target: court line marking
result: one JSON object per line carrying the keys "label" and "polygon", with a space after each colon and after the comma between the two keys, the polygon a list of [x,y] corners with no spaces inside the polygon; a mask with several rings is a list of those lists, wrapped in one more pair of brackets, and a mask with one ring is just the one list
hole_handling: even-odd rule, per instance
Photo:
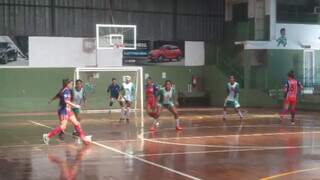
{"label": "court line marking", "polygon": [[[252,149],[259,148],[271,149],[274,148],[295,148],[302,147],[300,148],[307,147],[309,146],[245,146],[237,145],[239,146],[225,145],[214,145],[198,144],[186,143],[182,143],[163,141],[158,141],[161,140],[171,140],[173,139],[165,138],[160,139],[155,139],[141,138],[141,140],[149,142],[162,144],[171,145],[184,146],[203,147],[222,148],[238,148],[240,149],[245,148],[243,149],[250,148],[254,148]],[[301,134],[320,134],[319,130],[314,132],[305,132],[285,133],[277,133],[257,134],[252,134],[236,135],[216,136],[203,136],[206,137],[212,138],[219,137],[231,137],[235,136],[238,137],[245,136],[243,137],[251,136],[278,135],[282,135]],[[192,139],[193,137],[187,138],[189,137],[185,137],[181,138],[177,138],[174,140],[187,139]],[[194,137],[197,138],[204,138],[200,136],[201,137]],[[315,147],[319,147],[317,146],[312,146]]]}
{"label": "court line marking", "polygon": [[[180,155],[197,154],[203,154],[216,153],[220,153],[237,152],[255,151],[260,151],[277,150],[291,149],[302,148],[312,148],[315,146],[306,146],[302,147],[292,147],[274,148],[270,148],[268,149],[264,148],[246,149],[231,149],[221,150],[203,151],[196,151],[182,152],[164,153],[145,154],[135,154],[135,156],[141,157],[158,156],[165,156]],[[319,147],[320,149],[320,146],[316,146]]]}
{"label": "court line marking", "polygon": [[[187,178],[194,180],[201,180],[200,178],[193,176],[190,175],[173,169],[150,161],[144,159],[128,153],[126,153],[117,149],[102,144],[94,141],[92,141],[91,144],[95,144],[95,145],[106,149],[111,151],[116,152],[125,156],[132,158],[150,165],[155,166],[159,168],[164,169],[171,172]],[[29,121],[29,122],[39,126],[45,127],[50,129],[54,129],[52,127],[39,123],[38,123],[34,121]]]}
{"label": "court line marking", "polygon": [[[286,135],[303,134],[320,134],[320,131],[301,131],[299,132],[294,132],[276,133],[262,133],[244,134],[237,134],[221,135],[203,136],[185,136],[181,137],[163,138],[154,138],[157,140],[173,140],[190,139],[194,139],[211,138],[221,138],[238,137],[245,137],[250,136],[248,137],[255,136],[269,136],[282,135]],[[147,137],[146,139],[148,139]]]}
{"label": "court line marking", "polygon": [[320,170],[320,167],[316,167],[318,168],[314,168],[299,170],[291,171],[284,173],[279,174],[272,176],[259,179],[262,180],[268,180],[275,179],[281,177],[290,175],[295,174],[304,173],[302,172],[307,172],[311,171]]}
{"label": "court line marking", "polygon": [[[184,128],[185,130],[200,129],[211,129],[228,128],[270,128],[283,127],[292,129],[294,128],[298,128],[315,129],[319,129],[320,127],[320,126],[298,126],[300,125],[294,126],[288,126],[273,124],[269,125],[234,125],[228,126],[230,125],[220,126],[196,126],[192,127]],[[171,131],[174,129],[172,128],[164,128],[155,132],[162,132]],[[152,132],[147,131],[143,133],[145,135],[154,133]]]}
{"label": "court line marking", "polygon": [[235,148],[242,149],[266,149],[283,148],[299,148],[316,147],[320,147],[320,145],[318,146],[239,146],[215,145],[196,144],[194,144],[178,143],[172,142],[168,142],[155,140],[149,139],[144,139],[144,141],[161,144],[171,145],[182,146],[186,146],[201,147],[224,148],[232,148],[237,149]]}

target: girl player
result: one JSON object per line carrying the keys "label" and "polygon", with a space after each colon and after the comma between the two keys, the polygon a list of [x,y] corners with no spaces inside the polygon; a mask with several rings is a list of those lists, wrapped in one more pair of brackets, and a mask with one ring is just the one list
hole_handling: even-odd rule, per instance
{"label": "girl player", "polygon": [[124,76],[124,81],[125,81],[122,85],[121,89],[122,93],[122,95],[119,95],[120,100],[121,110],[120,121],[126,119],[127,122],[129,122],[130,116],[130,109],[133,99],[134,101],[135,95],[135,87],[133,83],[131,81],[131,77],[129,76]]}
{"label": "girl player", "polygon": [[146,102],[147,106],[146,108],[148,115],[154,119],[154,121],[151,127],[150,126],[150,131],[154,131],[156,126],[160,123],[158,121],[159,115],[159,111],[160,109],[156,101],[157,95],[158,90],[159,90],[157,86],[153,83],[153,81],[151,77],[148,77],[147,79],[147,83],[145,88],[146,98]]}
{"label": "girl player", "polygon": [[240,109],[240,105],[238,100],[239,98],[239,92],[240,88],[238,83],[235,80],[234,76],[232,74],[229,78],[230,83],[227,83],[227,91],[228,95],[225,100],[223,114],[223,118],[224,122],[226,120],[227,112],[227,108],[230,107],[234,108],[237,113],[239,114],[240,120],[244,119]]}
{"label": "girl player", "polygon": [[285,115],[287,114],[289,110],[289,105],[291,108],[290,112],[291,114],[291,121],[292,125],[295,125],[295,118],[296,108],[298,89],[299,89],[300,93],[303,89],[303,88],[302,84],[295,79],[293,70],[288,73],[288,79],[284,87],[284,106],[283,110],[280,114],[281,121],[282,120],[283,120]]}
{"label": "girl player", "polygon": [[65,82],[67,83],[64,87],[59,93],[59,100],[60,98],[58,113],[60,121],[60,125],[54,129],[48,134],[43,134],[43,141],[45,144],[49,144],[50,138],[51,138],[62,131],[66,130],[67,122],[69,121],[73,124],[76,130],[79,134],[79,136],[83,142],[87,145],[89,144],[89,140],[86,138],[82,129],[79,122],[76,118],[72,111],[71,107],[80,108],[81,108],[81,106],[73,103],[71,101],[72,96],[71,94],[71,90],[73,85],[73,81],[69,80]]}
{"label": "girl player", "polygon": [[[160,90],[158,95],[159,99],[160,112],[162,108],[163,107],[167,109],[173,114],[176,121],[176,130],[182,130],[182,128],[180,125],[180,121],[178,113],[176,108],[175,105],[176,100],[175,95],[175,90],[172,86],[172,84],[170,80],[166,80],[165,83],[164,87],[160,89]],[[155,131],[155,124],[153,124],[150,128],[149,130],[151,131]]]}
{"label": "girl player", "polygon": [[[77,105],[81,106],[81,104],[85,105],[86,101],[86,95],[85,91],[83,87],[83,83],[82,80],[78,79],[79,80],[76,80],[75,88],[73,88],[72,95],[72,102]],[[79,122],[81,121],[80,112],[81,111],[80,108],[73,107],[72,110],[76,118]],[[75,129],[72,135],[79,136],[79,133]]]}

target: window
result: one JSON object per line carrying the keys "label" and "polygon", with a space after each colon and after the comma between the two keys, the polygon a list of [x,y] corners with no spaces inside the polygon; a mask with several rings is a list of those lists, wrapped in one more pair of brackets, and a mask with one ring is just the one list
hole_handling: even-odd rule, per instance
{"label": "window", "polygon": [[304,51],[304,71],[303,84],[307,87],[313,86],[315,82],[315,56],[314,51],[310,50],[306,51]]}

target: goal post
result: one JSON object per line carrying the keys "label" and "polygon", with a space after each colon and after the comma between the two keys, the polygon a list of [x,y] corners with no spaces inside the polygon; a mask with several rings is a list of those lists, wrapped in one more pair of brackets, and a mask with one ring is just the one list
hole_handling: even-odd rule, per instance
{"label": "goal post", "polygon": [[[111,83],[112,78],[116,78],[117,82],[120,86],[122,85],[124,76],[131,76],[132,81],[135,85],[135,98],[132,109],[134,111],[140,111],[143,116],[144,99],[143,101],[143,91],[144,87],[143,82],[143,67],[138,67],[131,66],[129,67],[99,67],[77,68],[75,69],[74,78],[75,80],[80,79],[83,81],[83,85],[85,89],[87,96],[87,103],[84,112],[91,113],[101,113],[110,111],[109,102],[110,99],[107,93],[107,88]],[[120,106],[116,102],[111,110],[114,111],[120,111]]]}

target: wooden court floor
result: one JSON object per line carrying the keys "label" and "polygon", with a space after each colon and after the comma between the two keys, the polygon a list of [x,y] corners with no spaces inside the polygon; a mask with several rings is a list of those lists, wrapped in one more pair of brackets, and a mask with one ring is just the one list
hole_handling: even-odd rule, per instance
{"label": "wooden court floor", "polygon": [[245,119],[241,122],[232,111],[227,121],[223,123],[220,108],[196,108],[194,109],[180,109],[181,119],[184,130],[179,132],[175,131],[173,117],[167,112],[162,112],[160,126],[155,133],[149,133],[148,128],[152,121],[146,115],[143,120],[139,114],[132,114],[132,120],[128,123],[118,121],[119,113],[105,114],[83,114],[82,126],[87,134],[93,135],[93,142],[89,147],[76,143],[70,134],[73,130],[70,124],[63,142],[54,137],[48,146],[41,143],[42,134],[47,132],[59,123],[54,113],[38,113],[0,114],[0,179],[18,180],[23,179],[29,180],[33,179],[46,180],[54,179],[107,180],[150,180],[215,179],[219,180],[230,179],[242,180],[261,179],[320,179],[320,112],[298,111],[297,122],[294,126],[290,124],[289,119],[281,124],[276,109],[245,109]]}

